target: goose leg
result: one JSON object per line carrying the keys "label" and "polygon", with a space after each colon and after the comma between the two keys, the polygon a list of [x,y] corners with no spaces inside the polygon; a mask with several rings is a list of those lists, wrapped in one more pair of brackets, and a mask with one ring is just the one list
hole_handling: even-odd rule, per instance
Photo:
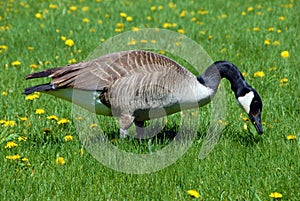
{"label": "goose leg", "polygon": [[128,130],[129,128],[132,124],[134,120],[134,117],[130,115],[126,114],[122,114],[120,117],[119,123],[120,125],[120,138],[126,138],[128,135]]}
{"label": "goose leg", "polygon": [[139,138],[143,137],[145,133],[145,122],[143,121],[134,121],[134,122],[136,129],[137,136],[135,137]]}

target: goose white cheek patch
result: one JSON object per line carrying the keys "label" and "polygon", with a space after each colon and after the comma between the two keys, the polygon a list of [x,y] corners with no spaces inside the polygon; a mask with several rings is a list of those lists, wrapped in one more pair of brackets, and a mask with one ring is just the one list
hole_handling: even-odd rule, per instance
{"label": "goose white cheek patch", "polygon": [[250,108],[250,105],[254,97],[254,93],[251,91],[244,96],[238,97],[238,100],[240,104],[249,115]]}

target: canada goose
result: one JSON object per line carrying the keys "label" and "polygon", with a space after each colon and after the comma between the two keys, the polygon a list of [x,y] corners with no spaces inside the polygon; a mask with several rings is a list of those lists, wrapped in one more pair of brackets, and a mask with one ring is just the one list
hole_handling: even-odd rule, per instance
{"label": "canada goose", "polygon": [[[101,115],[117,116],[120,117],[120,136],[124,138],[127,134],[127,130],[134,122],[137,129],[143,126],[145,121],[150,119],[172,114],[185,109],[202,106],[210,102],[217,90],[220,82],[224,77],[230,81],[232,89],[238,102],[247,114],[259,134],[263,133],[261,122],[262,102],[259,95],[245,80],[241,73],[235,65],[227,61],[218,61],[213,64],[201,75],[197,77],[180,65],[172,60],[162,55],[147,51],[139,50],[131,50],[107,54],[94,60],[68,65],[63,67],[53,68],[27,75],[26,79],[46,77],[52,78],[52,82],[27,88],[23,93],[27,95],[36,92],[41,92],[53,95],[72,102],[86,109]],[[150,110],[152,111],[152,116],[148,115]],[[74,97],[73,94],[80,94]],[[160,112],[164,109],[165,113]]]}

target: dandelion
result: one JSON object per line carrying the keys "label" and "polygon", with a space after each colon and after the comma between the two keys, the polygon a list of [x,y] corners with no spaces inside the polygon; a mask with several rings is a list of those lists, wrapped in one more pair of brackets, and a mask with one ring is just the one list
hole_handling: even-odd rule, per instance
{"label": "dandelion", "polygon": [[8,95],[8,92],[7,91],[4,91],[0,94],[4,96]]}
{"label": "dandelion", "polygon": [[58,7],[59,6],[55,4],[51,4],[50,3],[49,8],[53,9],[57,9]]}
{"label": "dandelion", "polygon": [[18,141],[27,141],[27,137],[23,136],[19,136],[18,139]]}
{"label": "dandelion", "polygon": [[250,7],[248,7],[247,10],[249,12],[253,11],[254,9],[252,6]]}
{"label": "dandelion", "polygon": [[52,120],[58,121],[58,117],[54,115],[51,115],[47,117],[47,119]]}
{"label": "dandelion", "polygon": [[172,3],[174,2],[169,2],[168,5],[168,7],[172,9],[175,8],[176,8],[176,4]]}
{"label": "dandelion", "polygon": [[214,36],[210,35],[208,36],[208,40],[211,40],[213,37]]}
{"label": "dandelion", "polygon": [[247,125],[248,124],[244,124],[243,127],[244,130],[248,130]]}
{"label": "dandelion", "polygon": [[259,27],[255,27],[254,26],[253,31],[255,31],[259,32],[260,30],[260,28]]}
{"label": "dandelion", "polygon": [[69,64],[76,63],[77,61],[77,60],[73,58],[68,61]]}
{"label": "dandelion", "polygon": [[12,120],[7,120],[9,121],[5,121],[3,125],[5,127],[14,127],[16,124],[16,122]]}
{"label": "dandelion", "polygon": [[36,109],[35,114],[40,114],[38,115],[43,114],[45,113],[45,110],[43,109],[38,108],[40,109]]}
{"label": "dandelion", "polygon": [[34,47],[30,46],[29,46],[26,48],[30,51],[34,50]]}
{"label": "dandelion", "polygon": [[254,77],[264,77],[265,75],[266,74],[262,71],[259,71],[254,73]]}
{"label": "dandelion", "polygon": [[73,136],[71,135],[68,135],[64,136],[64,141],[73,141]]}
{"label": "dandelion", "polygon": [[280,42],[279,41],[275,41],[274,40],[273,45],[276,46],[280,45]]}
{"label": "dandelion", "polygon": [[270,32],[272,32],[276,29],[273,27],[269,27],[268,30]]}
{"label": "dandelion", "polygon": [[29,64],[30,68],[34,69],[38,68],[38,65],[36,64],[30,64],[30,66]]}
{"label": "dandelion", "polygon": [[277,33],[281,33],[282,32],[279,28],[277,31]]}
{"label": "dandelion", "polygon": [[92,124],[88,127],[92,128],[97,127],[97,124],[95,123],[93,124]]}
{"label": "dandelion", "polygon": [[163,10],[163,6],[161,4],[159,7],[158,5],[158,10]]}
{"label": "dandelion", "polygon": [[180,34],[184,34],[185,32],[185,30],[183,29],[179,29],[176,31]]}
{"label": "dandelion", "polygon": [[0,45],[0,50],[7,50],[9,48],[5,45]]}
{"label": "dandelion", "polygon": [[152,17],[151,16],[147,16],[147,20],[150,21],[152,20]]}
{"label": "dandelion", "polygon": [[270,45],[271,44],[271,40],[270,39],[266,39],[264,42],[265,45]]}
{"label": "dandelion", "polygon": [[126,18],[127,16],[127,14],[123,12],[121,12],[120,15],[121,17]]}
{"label": "dandelion", "polygon": [[88,18],[84,18],[83,17],[82,22],[87,23],[91,22],[90,21]]}
{"label": "dandelion", "polygon": [[200,196],[199,192],[198,192],[195,190],[188,190],[187,193],[191,196],[195,198],[200,198]]}
{"label": "dandelion", "polygon": [[40,19],[42,18],[42,14],[40,13],[36,13],[35,16],[35,18]]}
{"label": "dandelion", "polygon": [[285,19],[285,17],[281,16],[278,18],[280,21],[284,21]]}
{"label": "dandelion", "polygon": [[120,33],[122,32],[122,29],[118,28],[117,29],[116,27],[115,32]]}
{"label": "dandelion", "polygon": [[137,44],[137,40],[133,39],[131,40],[126,44],[129,45],[136,45]]}
{"label": "dandelion", "polygon": [[76,11],[77,9],[77,7],[75,6],[71,6],[69,9],[72,11]]}
{"label": "dandelion", "polygon": [[74,42],[72,39],[68,39],[65,41],[65,45],[66,45],[70,47],[74,46],[75,43]]}
{"label": "dandelion", "polygon": [[287,51],[282,51],[281,53],[281,57],[284,58],[288,58],[289,56],[289,52]]}
{"label": "dandelion", "polygon": [[246,14],[246,12],[244,11],[240,14],[243,16],[247,15]]}
{"label": "dandelion", "polygon": [[61,119],[56,123],[61,124],[65,124],[70,122],[67,118],[63,118]]}
{"label": "dandelion", "polygon": [[156,10],[156,6],[151,6],[150,9],[151,11],[155,11]]}
{"label": "dandelion", "polygon": [[131,30],[136,32],[140,30],[139,29],[138,27],[132,27]]}
{"label": "dandelion", "polygon": [[294,140],[298,137],[295,136],[297,135],[291,134],[287,136],[286,139],[289,140]]}
{"label": "dandelion", "polygon": [[20,120],[23,121],[27,121],[29,119],[26,117],[20,117]]}
{"label": "dandelion", "polygon": [[22,157],[18,154],[16,155],[10,155],[6,156],[6,159],[13,160],[17,160],[21,158]]}
{"label": "dandelion", "polygon": [[144,44],[148,43],[148,41],[144,39],[143,38],[140,42]]}
{"label": "dandelion", "polygon": [[117,28],[123,28],[124,26],[124,24],[122,23],[118,23],[116,24]]}
{"label": "dandelion", "polygon": [[64,158],[62,157],[58,157],[57,159],[56,157],[55,163],[58,165],[64,165],[66,163]]}
{"label": "dandelion", "polygon": [[30,94],[25,97],[25,100],[32,100],[40,98],[39,97],[39,92],[35,92],[32,94]]}
{"label": "dandelion", "polygon": [[126,21],[129,22],[130,22],[134,19],[130,16],[128,16],[127,18],[126,16]]}
{"label": "dandelion", "polygon": [[82,11],[85,12],[86,12],[90,9],[89,8],[88,6],[84,6],[83,8],[82,6]]}
{"label": "dandelion", "polygon": [[288,82],[288,78],[283,78],[280,80],[280,84],[281,82],[283,84]]}
{"label": "dandelion", "polygon": [[270,194],[269,197],[277,199],[275,198],[281,198],[284,196],[282,194],[277,192],[274,192]]}
{"label": "dandelion", "polygon": [[11,141],[7,142],[7,144],[5,146],[6,149],[16,147],[18,146],[18,144],[12,141]]}
{"label": "dandelion", "polygon": [[184,9],[180,14],[179,16],[181,17],[185,17],[187,13],[186,9],[185,11]]}
{"label": "dandelion", "polygon": [[13,66],[17,66],[21,65],[21,62],[17,60],[15,61],[14,61],[10,64]]}

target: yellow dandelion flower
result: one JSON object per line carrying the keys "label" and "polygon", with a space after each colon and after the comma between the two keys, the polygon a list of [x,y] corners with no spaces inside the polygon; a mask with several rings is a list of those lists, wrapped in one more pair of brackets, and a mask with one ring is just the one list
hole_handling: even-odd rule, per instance
{"label": "yellow dandelion flower", "polygon": [[144,44],[148,43],[148,41],[144,39],[143,38],[140,42]]}
{"label": "yellow dandelion flower", "polygon": [[83,6],[82,9],[83,12],[85,12],[89,10],[89,7],[87,6]]}
{"label": "yellow dandelion flower", "polygon": [[36,13],[35,16],[37,19],[41,19],[42,18],[42,14],[40,13]]}
{"label": "yellow dandelion flower", "polygon": [[26,96],[25,99],[26,100],[31,100],[38,99],[39,98],[39,94],[41,93],[38,92],[33,92],[35,93]]}
{"label": "yellow dandelion flower", "polygon": [[102,20],[98,20],[97,23],[99,24],[103,24],[103,21]]}
{"label": "yellow dandelion flower", "polygon": [[30,64],[30,68],[34,69],[38,68],[38,65],[36,64]]}
{"label": "yellow dandelion flower", "polygon": [[36,109],[35,114],[44,114],[46,112],[44,111],[46,110],[42,109],[38,108],[40,109]]}
{"label": "yellow dandelion flower", "polygon": [[240,15],[245,16],[246,14],[246,12],[244,11],[240,13],[242,14]]}
{"label": "yellow dandelion flower", "polygon": [[248,124],[244,124],[243,127],[244,130],[248,130],[247,125]]}
{"label": "yellow dandelion flower", "polygon": [[254,10],[255,9],[251,6],[247,8],[247,11],[250,12]]}
{"label": "yellow dandelion flower", "polygon": [[30,160],[28,158],[24,157],[20,160],[23,162],[28,162]]}
{"label": "yellow dandelion flower", "polygon": [[210,35],[208,36],[208,40],[211,40],[213,37],[214,36]]}
{"label": "yellow dandelion flower", "polygon": [[126,21],[130,22],[134,19],[130,16],[128,16],[127,18],[126,16]]}
{"label": "yellow dandelion flower", "polygon": [[89,32],[94,33],[96,32],[96,29],[95,28],[91,28],[90,27]]}
{"label": "yellow dandelion flower", "polygon": [[274,41],[273,44],[275,46],[279,46],[280,44],[280,42],[278,41]]}
{"label": "yellow dandelion flower", "polygon": [[64,141],[73,141],[73,136],[71,135],[68,135],[64,136]]}
{"label": "yellow dandelion flower", "polygon": [[181,17],[185,17],[187,13],[186,9],[185,11],[184,9],[180,14],[179,16]]}
{"label": "yellow dandelion flower", "polygon": [[66,41],[66,36],[62,36],[60,37],[62,41]]}
{"label": "yellow dandelion flower", "polygon": [[9,121],[5,121],[3,125],[5,127],[14,127],[16,124],[16,122],[12,120],[7,120]]}
{"label": "yellow dandelion flower", "polygon": [[156,44],[158,42],[156,40],[152,40],[150,41],[152,44]]}
{"label": "yellow dandelion flower", "polygon": [[66,45],[70,47],[74,46],[75,43],[74,42],[72,39],[68,39],[65,41],[65,45]]}
{"label": "yellow dandelion flower", "polygon": [[57,159],[56,157],[55,163],[58,165],[64,165],[66,162],[64,158],[62,157],[58,157]]}
{"label": "yellow dandelion flower", "polygon": [[127,14],[123,12],[121,12],[120,15],[121,17],[126,18],[127,16]]}
{"label": "yellow dandelion flower", "polygon": [[151,6],[150,9],[151,11],[155,11],[156,10],[156,6]]}
{"label": "yellow dandelion flower", "polygon": [[22,157],[18,154],[16,155],[10,155],[6,156],[6,159],[13,160],[17,160],[21,158]]}
{"label": "yellow dandelion flower", "polygon": [[97,126],[97,124],[95,123],[93,124],[92,124],[88,127],[93,128]]}
{"label": "yellow dandelion flower", "polygon": [[289,140],[294,140],[298,137],[295,136],[297,135],[291,134],[286,137],[288,141]]}
{"label": "yellow dandelion flower", "polygon": [[117,29],[116,27],[115,32],[119,33],[122,32],[122,29],[118,28]]}
{"label": "yellow dandelion flower", "polygon": [[21,65],[21,62],[17,60],[15,61],[14,61],[10,64],[13,66],[17,66]]}
{"label": "yellow dandelion flower", "polygon": [[31,51],[34,50],[34,47],[30,46],[26,48]]}
{"label": "yellow dandelion flower", "polygon": [[159,7],[158,5],[158,10],[163,10],[163,6],[161,4]]}
{"label": "yellow dandelion flower", "polygon": [[51,4],[50,3],[49,8],[53,9],[57,9],[58,7],[59,6],[55,4]]}
{"label": "yellow dandelion flower", "polygon": [[8,95],[8,92],[7,91],[4,91],[0,94],[4,96]]}
{"label": "yellow dandelion flower", "polygon": [[280,81],[280,83],[287,83],[288,82],[288,78],[282,78]]}
{"label": "yellow dandelion flower", "polygon": [[177,32],[181,34],[184,34],[185,32],[185,30],[183,29],[178,29]]}
{"label": "yellow dandelion flower", "polygon": [[20,117],[20,120],[23,121],[27,121],[28,119],[28,117]]}
{"label": "yellow dandelion flower", "polygon": [[279,28],[277,31],[277,33],[281,33],[282,32]]}
{"label": "yellow dandelion flower", "polygon": [[265,45],[270,45],[271,44],[271,40],[270,39],[266,39],[264,42]]}
{"label": "yellow dandelion flower", "polygon": [[24,136],[19,136],[18,139],[18,141],[27,141],[28,138]]}
{"label": "yellow dandelion flower", "polygon": [[82,22],[87,23],[91,22],[90,21],[88,18],[84,18],[83,17]]}
{"label": "yellow dandelion flower", "polygon": [[12,141],[11,141],[7,142],[7,144],[5,146],[6,149],[16,147],[18,146],[18,144]]}
{"label": "yellow dandelion flower", "polygon": [[270,194],[269,197],[277,199],[275,198],[281,198],[284,196],[282,194],[277,192],[274,192]]}
{"label": "yellow dandelion flower", "polygon": [[69,9],[72,11],[76,11],[77,9],[77,7],[75,6],[71,6]]}
{"label": "yellow dandelion flower", "polygon": [[247,73],[246,72],[242,72],[243,77],[246,77],[247,75]]}
{"label": "yellow dandelion flower", "polygon": [[284,58],[288,58],[290,56],[288,51],[282,51],[281,53],[281,57]]}
{"label": "yellow dandelion flower", "polygon": [[262,71],[259,71],[254,73],[254,77],[264,77],[265,75],[266,74]]}
{"label": "yellow dandelion flower", "polygon": [[51,115],[46,118],[50,120],[54,120],[58,121],[58,117],[54,115]]}
{"label": "yellow dandelion flower", "polygon": [[139,28],[137,27],[132,27],[131,30],[134,31],[139,31]]}
{"label": "yellow dandelion flower", "polygon": [[61,124],[65,124],[70,122],[67,118],[63,118],[61,119],[56,123]]}
{"label": "yellow dandelion flower", "polygon": [[124,24],[122,23],[118,23],[116,24],[117,28],[123,28],[124,26]]}
{"label": "yellow dandelion flower", "polygon": [[136,45],[137,44],[137,40],[133,39],[131,40],[126,44],[129,45]]}
{"label": "yellow dandelion flower", "polygon": [[78,62],[77,61],[77,60],[73,58],[69,60],[68,63],[71,64]]}
{"label": "yellow dandelion flower", "polygon": [[147,19],[149,21],[153,20],[152,19],[152,17],[151,16],[147,16],[146,20]]}
{"label": "yellow dandelion flower", "polygon": [[9,48],[5,45],[0,45],[0,50],[7,50]]}
{"label": "yellow dandelion flower", "polygon": [[260,31],[260,28],[259,27],[255,27],[254,26],[253,31],[258,31],[256,32]]}
{"label": "yellow dandelion flower", "polygon": [[175,8],[176,8],[176,4],[172,3],[174,2],[169,2],[168,5],[168,7],[172,9]]}
{"label": "yellow dandelion flower", "polygon": [[270,32],[272,32],[276,29],[273,27],[269,27],[268,30]]}
{"label": "yellow dandelion flower", "polygon": [[188,190],[187,193],[191,196],[195,198],[200,198],[200,196],[199,192],[198,192],[195,190]]}
{"label": "yellow dandelion flower", "polygon": [[281,21],[285,20],[285,17],[284,16],[280,16],[278,19]]}

